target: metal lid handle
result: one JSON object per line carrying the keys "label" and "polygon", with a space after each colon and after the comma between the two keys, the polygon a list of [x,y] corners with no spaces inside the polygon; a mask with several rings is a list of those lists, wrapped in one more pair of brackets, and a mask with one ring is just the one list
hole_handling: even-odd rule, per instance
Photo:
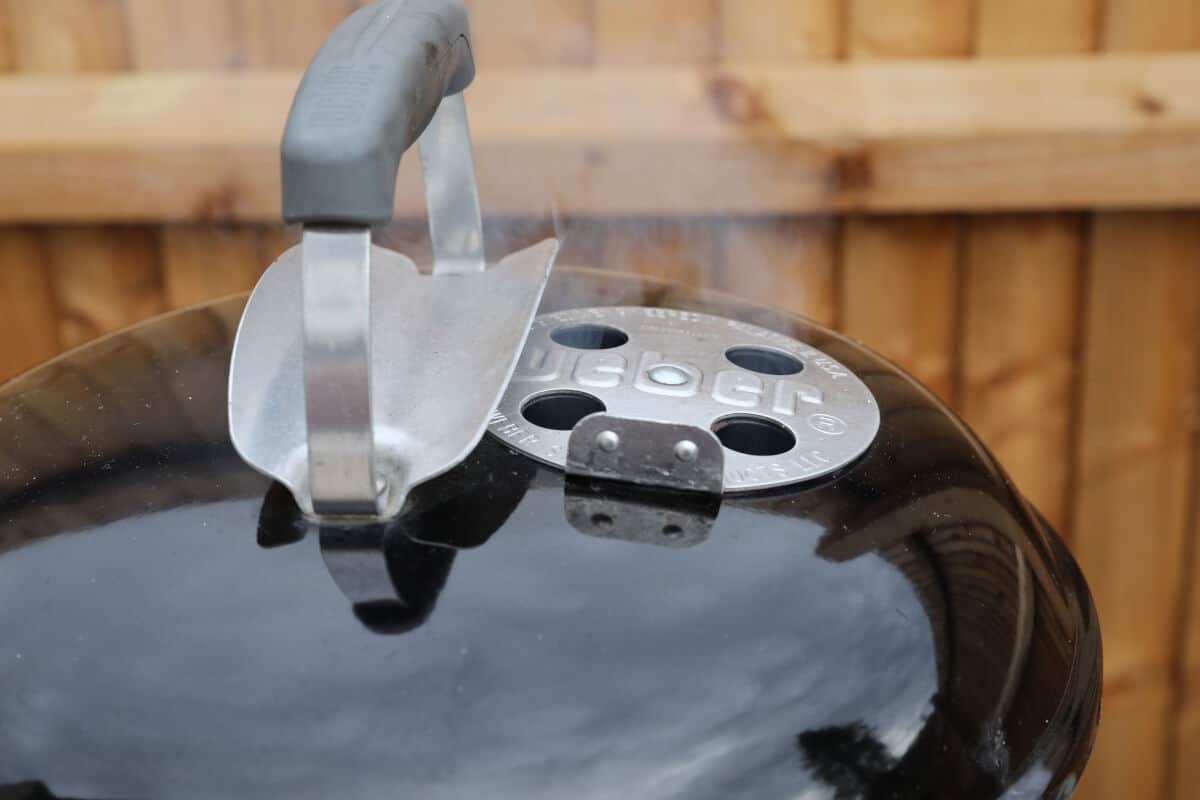
{"label": "metal lid handle", "polygon": [[282,147],[283,212],[288,223],[370,226],[387,223],[393,216],[397,172],[401,158],[428,127],[444,98],[464,91],[475,75],[467,13],[461,0],[381,0],[354,13],[329,37],[307,70],[292,107]]}
{"label": "metal lid handle", "polygon": [[302,244],[303,370],[311,504],[317,515],[375,515],[399,502],[407,465],[396,464],[381,473],[373,401],[371,226],[391,220],[400,157],[420,138],[437,274],[482,272],[485,266],[481,215],[463,91],[475,76],[466,12],[460,0],[381,0],[352,15],[334,32],[310,65],[294,102],[282,146],[284,218],[306,225]]}

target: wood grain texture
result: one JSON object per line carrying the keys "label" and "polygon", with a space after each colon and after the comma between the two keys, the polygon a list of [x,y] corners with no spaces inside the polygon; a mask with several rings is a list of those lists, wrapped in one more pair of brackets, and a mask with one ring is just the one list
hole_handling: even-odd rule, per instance
{"label": "wood grain texture", "polygon": [[[1106,58],[1002,60],[738,68],[629,70],[620,68],[497,70],[481,75],[470,97],[481,187],[490,214],[541,215],[552,201],[564,216],[595,214],[808,214],[835,211],[894,211],[1165,207],[1200,203],[1200,95],[1194,89],[1200,54]],[[269,221],[279,219],[278,141],[299,75],[254,71],[232,76],[197,74],[0,79],[0,104],[29,112],[0,117],[0,221],[106,221],[211,219]],[[396,213],[413,216],[425,213],[415,158],[402,167]]]}
{"label": "wood grain texture", "polygon": [[51,279],[42,240],[38,233],[27,229],[0,228],[0,343],[0,382],[55,356],[61,350],[56,321],[57,316]]}
{"label": "wood grain texture", "polygon": [[[730,219],[721,232],[721,262],[717,286],[746,298],[810,317],[824,325],[836,324],[836,252],[837,222],[828,218],[767,217]],[[841,3],[830,0],[723,0],[720,6],[720,57],[722,64],[781,64],[834,59],[841,47],[843,14]]]}
{"label": "wood grain texture", "polygon": [[1176,719],[1171,728],[1172,736],[1171,747],[1174,753],[1173,762],[1171,794],[1169,796],[1174,800],[1188,800],[1194,796],[1195,789],[1200,783],[1200,760],[1195,757],[1196,752],[1200,752],[1200,703],[1197,703],[1195,694],[1196,682],[1194,679],[1191,683],[1192,690],[1186,697],[1184,706],[1175,709]]}
{"label": "wood grain texture", "polygon": [[799,314],[830,327],[837,324],[836,279],[836,232],[839,224],[834,219],[789,217],[731,220],[722,232],[720,261],[721,267],[715,286],[751,301]]}
{"label": "wood grain texture", "polygon": [[262,267],[265,269],[287,250],[300,243],[302,232],[300,225],[284,227],[281,223],[257,227],[259,253],[263,256]]}
{"label": "wood grain texture", "polygon": [[[1026,495],[1067,538],[1073,469],[1073,426],[1084,253],[1084,218],[1072,215],[1022,216],[976,217],[968,223],[964,269],[962,410],[967,420],[993,450]],[[1095,48],[1100,0],[981,0],[977,12],[975,49],[978,56],[998,58],[1083,53]]]}
{"label": "wood grain texture", "polygon": [[614,220],[606,224],[601,260],[596,266],[626,272],[634,272],[686,286],[711,288],[715,283],[719,253],[719,221],[707,218],[663,218],[659,219]]}
{"label": "wood grain texture", "polygon": [[842,295],[841,324],[845,332],[902,366],[941,397],[948,400],[953,394],[955,378],[956,296],[958,281],[958,219],[947,217],[907,218],[903,217],[855,218],[845,222],[842,246]]}
{"label": "wood grain texture", "polygon": [[[1104,633],[1106,680],[1108,687],[1168,687],[1175,669],[1177,622],[1180,612],[1191,511],[1193,441],[1188,421],[1195,419],[1200,343],[1200,217],[1193,213],[1099,214],[1093,224],[1085,338],[1074,540],[1076,554],[1095,594]],[[1119,726],[1102,726],[1094,760],[1114,775],[1153,776],[1152,784],[1089,779],[1091,798],[1161,797],[1166,775],[1165,729],[1147,745],[1129,739]]]}
{"label": "wood grain texture", "polygon": [[975,54],[991,57],[1023,57],[1088,52],[1095,50],[1099,39],[1103,0],[978,0],[976,16]]}
{"label": "wood grain texture", "polygon": [[125,69],[130,67],[121,0],[6,0],[13,45],[13,63],[16,70],[28,72],[78,72]]}
{"label": "wood grain texture", "polygon": [[973,37],[973,0],[967,0],[861,0],[848,0],[849,30],[849,55],[853,58],[885,58],[964,57],[971,54]]}
{"label": "wood grain texture", "polygon": [[[1164,797],[1195,753],[1182,749],[1187,740],[1170,741],[1188,716],[1186,706],[1180,714],[1180,698],[1186,696],[1178,681],[1187,664],[1184,620],[1189,570],[1195,570],[1197,531],[1191,516],[1195,451],[1184,443],[1195,430],[1200,385],[1200,213],[1151,215],[1099,215],[1094,224],[1093,269],[1100,273],[1108,256],[1099,249],[1109,241],[1132,274],[1150,283],[1144,293],[1111,299],[1109,326],[1119,318],[1130,328],[1132,342],[1113,343],[1111,330],[1097,331],[1101,321],[1092,315],[1084,337],[1095,350],[1085,367],[1132,352],[1128,346],[1168,347],[1165,352],[1147,355],[1132,379],[1147,382],[1132,410],[1136,424],[1108,418],[1109,431],[1098,429],[1089,409],[1109,411],[1114,401],[1094,395],[1117,388],[1092,385],[1083,407],[1081,469],[1103,469],[1112,474],[1112,483],[1094,488],[1137,499],[1147,514],[1139,523],[1154,534],[1148,547],[1124,548],[1130,516],[1112,516],[1113,497],[1095,494],[1081,472],[1079,507],[1089,509],[1101,525],[1077,546],[1084,569],[1111,558],[1098,579],[1089,575],[1104,621],[1108,683],[1120,683],[1142,672],[1150,680],[1169,684],[1168,714],[1161,721],[1162,733],[1144,742],[1124,737],[1119,727],[1102,728],[1094,760],[1113,762],[1135,772],[1123,781],[1088,780],[1088,800],[1113,800],[1131,796]],[[1101,46],[1107,51],[1159,51],[1200,47],[1200,4],[1186,0],[1107,0]],[[1195,784],[1176,794],[1176,800],[1195,797]],[[1157,435],[1160,446],[1152,452],[1144,449]]]}
{"label": "wood grain texture", "polygon": [[1197,578],[1200,574],[1200,554],[1194,545],[1200,534],[1200,479],[1200,402],[1196,411],[1191,422],[1194,432],[1193,517],[1190,533],[1192,552],[1186,591],[1188,601],[1183,620],[1180,660],[1177,676],[1180,685],[1176,686],[1174,709],[1175,717],[1170,726],[1172,749],[1170,762],[1172,786],[1171,800],[1187,800],[1194,796],[1196,787],[1200,785],[1200,760],[1195,757],[1200,751],[1200,589],[1197,585]]}
{"label": "wood grain texture", "polygon": [[13,42],[11,32],[11,26],[6,5],[0,2],[0,74],[11,70],[13,63]]}
{"label": "wood grain texture", "polygon": [[[183,308],[227,295],[251,290],[269,263],[275,242],[269,235],[277,226],[262,229],[246,226],[231,227],[201,224],[166,226],[159,235],[166,301],[169,308]],[[231,9],[236,12],[233,22],[239,34],[236,62],[259,67],[306,67],[330,33],[361,5],[357,0],[236,0]],[[218,198],[213,200],[218,206],[223,201]]]}
{"label": "wood grain texture", "polygon": [[130,63],[120,0],[38,0],[32,3],[21,0],[0,0],[0,5],[11,29],[12,69],[20,73],[76,73],[113,72],[128,69]]}
{"label": "wood grain texture", "polygon": [[492,0],[469,0],[474,51],[479,69],[519,67],[546,65],[565,66],[586,66],[594,60],[593,3],[589,0],[507,0],[503,3]]}
{"label": "wood grain texture", "polygon": [[609,222],[605,219],[592,217],[566,219],[562,223],[556,233],[561,242],[561,250],[556,263],[563,266],[576,266],[600,268],[604,266],[604,250],[607,242]]}
{"label": "wood grain texture", "polygon": [[103,334],[123,328],[166,310],[156,239],[151,231],[138,228],[111,228],[77,227],[59,230],[46,242],[47,260],[53,274],[59,317],[59,339],[66,348],[82,344]]}
{"label": "wood grain texture", "polygon": [[1187,800],[1194,796],[1196,787],[1200,785],[1200,760],[1195,755],[1200,752],[1200,590],[1196,579],[1200,572],[1200,554],[1196,551],[1195,542],[1200,533],[1200,480],[1200,412],[1193,419],[1195,457],[1194,463],[1193,516],[1190,534],[1193,547],[1187,588],[1188,602],[1183,621],[1180,663],[1177,675],[1179,683],[1175,693],[1174,718],[1170,728],[1172,743],[1171,760],[1172,800]]}
{"label": "wood grain texture", "polygon": [[237,0],[234,21],[243,43],[243,52],[237,62],[253,67],[306,67],[322,44],[334,30],[358,6],[353,0]]}
{"label": "wood grain texture", "polygon": [[717,0],[601,0],[594,4],[595,57],[598,63],[643,66],[651,65],[712,64],[717,58]]}
{"label": "wood grain texture", "polygon": [[228,295],[252,290],[269,262],[257,229],[246,227],[233,228],[194,225],[190,226],[168,226],[161,234],[161,252],[167,306],[171,308],[182,308]]}
{"label": "wood grain texture", "polygon": [[[35,263],[47,273],[43,281],[29,281],[29,302],[44,309],[53,306],[57,312],[57,342],[64,347],[74,346],[157,313],[163,308],[157,260],[152,248],[153,234],[147,229],[114,230],[78,227],[66,229],[53,228],[43,232],[44,256]],[[21,72],[106,72],[126,69],[130,62],[120,4],[109,0],[49,0],[30,3],[8,1],[8,10],[16,39],[15,68]],[[37,321],[27,316],[19,321],[35,336],[43,337]],[[53,300],[43,297],[47,284],[53,288]]]}
{"label": "wood grain texture", "polygon": [[[594,56],[597,64],[639,67],[673,65],[708,65],[715,62],[717,51],[717,0],[666,0],[649,4],[640,0],[607,0],[593,4]],[[713,286],[718,272],[720,222],[699,216],[688,219],[655,218],[639,220],[611,220],[593,232],[602,267],[633,272],[690,286]],[[665,181],[656,187],[664,213],[681,213],[688,193],[683,187]]]}
{"label": "wood grain texture", "polygon": [[1102,36],[1104,49],[1111,52],[1133,51],[1138,52],[1149,51],[1189,50],[1200,47],[1200,8],[1194,0],[1107,0]]}
{"label": "wood grain texture", "polygon": [[[1106,691],[1102,713],[1101,738],[1114,742],[1111,731],[1115,731],[1121,740],[1129,743],[1131,749],[1126,752],[1117,751],[1109,745],[1097,745],[1073,800],[1160,800],[1165,797],[1161,754],[1169,750],[1170,742],[1166,735],[1166,724],[1171,712],[1171,693],[1166,683],[1152,683],[1147,685]],[[1195,795],[1190,791],[1185,797],[1191,798]]]}
{"label": "wood grain texture", "polygon": [[[958,315],[960,225],[955,217],[874,218],[858,217],[843,226],[843,290],[841,315],[845,330],[909,370],[948,403],[955,402],[956,378],[955,356]],[[885,4],[856,0],[850,0],[847,37],[850,58],[861,59],[965,56],[972,48],[971,3],[966,0],[901,0]],[[851,171],[843,179],[859,180]]]}
{"label": "wood grain texture", "polygon": [[1079,309],[1083,256],[1081,218],[1073,216],[1021,216],[980,217],[969,221],[964,273],[961,410],[966,420],[994,452],[1030,501],[1062,532],[1068,519]]}
{"label": "wood grain texture", "polygon": [[132,64],[139,70],[194,68],[227,69],[242,65],[246,59],[239,21],[237,0],[195,0],[188,2],[177,0],[124,0],[127,11],[127,26]]}
{"label": "wood grain texture", "polygon": [[831,60],[839,57],[842,41],[843,5],[839,0],[720,0],[718,54],[723,63],[792,63],[808,60]]}
{"label": "wood grain texture", "polygon": [[[58,337],[57,316],[51,279],[40,234],[32,230],[0,226],[0,343],[0,383],[56,355],[61,349]],[[14,48],[16,41],[13,35],[9,2],[0,2],[0,74],[12,70],[15,62]]]}

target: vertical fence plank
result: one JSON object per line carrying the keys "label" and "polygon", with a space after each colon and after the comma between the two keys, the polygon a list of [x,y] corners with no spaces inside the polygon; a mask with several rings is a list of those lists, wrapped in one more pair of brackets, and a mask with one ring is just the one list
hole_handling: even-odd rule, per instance
{"label": "vertical fence plank", "polygon": [[712,220],[704,218],[616,220],[607,222],[601,252],[601,267],[622,271],[630,271],[688,286],[709,287],[715,284],[716,260],[718,251],[717,224]]}
{"label": "vertical fence plank", "polygon": [[[835,273],[837,224],[831,218],[802,219],[733,219],[723,226],[717,286],[755,301],[804,315],[829,326],[836,323]],[[722,0],[720,7],[719,50],[722,64],[788,63],[836,58],[840,50],[842,15],[840,3],[829,0]]]}
{"label": "vertical fence plank", "polygon": [[12,69],[13,63],[13,41],[7,4],[0,2],[0,73],[6,72]]}
{"label": "vertical fence plank", "polygon": [[59,338],[65,347],[77,346],[103,334],[128,326],[164,311],[165,306],[156,239],[152,231],[139,228],[78,227],[57,230],[46,242],[48,261],[53,273],[59,313]]}
{"label": "vertical fence plank", "polygon": [[[1096,597],[1104,633],[1106,679],[1111,703],[1129,716],[1107,720],[1085,782],[1088,800],[1163,796],[1167,755],[1167,704],[1151,701],[1166,690],[1172,671],[1189,521],[1191,438],[1185,428],[1193,413],[1200,348],[1200,219],[1193,213],[1098,214],[1093,227],[1085,336],[1077,493],[1075,509],[1075,550]],[[1155,735],[1128,740],[1123,732],[1148,731]]]}
{"label": "vertical fence plank", "polygon": [[964,271],[964,283],[961,403],[965,418],[999,458],[1023,492],[1059,530],[1063,530],[1068,517],[1072,431],[1082,255],[1081,220],[1072,216],[992,216],[970,220]]}
{"label": "vertical fence plank", "polygon": [[[55,355],[59,348],[52,288],[40,241],[33,231],[0,226],[0,342],[0,383]],[[11,71],[14,62],[10,20],[8,4],[0,2],[0,73]]]}
{"label": "vertical fence plank", "polygon": [[[595,60],[595,40],[593,28],[594,0],[508,0],[502,4],[491,0],[467,0],[471,21],[474,51],[478,68],[483,71],[499,68],[582,67],[590,65]],[[597,267],[602,261],[602,253],[582,251],[579,247],[578,225],[568,225],[568,231],[548,208],[545,214],[524,219],[487,220],[487,251],[494,260],[530,242],[525,235],[533,231],[553,236],[556,230],[564,246],[558,262]],[[428,235],[424,221],[405,220],[392,225],[386,234],[406,253],[423,263],[430,261]],[[603,236],[594,241],[603,244]]]}
{"label": "vertical fence plank", "polygon": [[[1193,432],[1193,517],[1187,533],[1190,547],[1184,591],[1189,599],[1185,612],[1175,669],[1177,684],[1171,708],[1176,717],[1170,721],[1171,745],[1171,797],[1175,800],[1191,800],[1200,785],[1200,760],[1196,756],[1200,751],[1200,587],[1196,584],[1200,577],[1200,506],[1200,438],[1200,388],[1194,382],[1189,421]],[[1112,0],[1105,34],[1109,48],[1115,50],[1154,49],[1158,50],[1193,49],[1200,47],[1200,7],[1191,0],[1156,0],[1146,3],[1135,3],[1130,0]],[[1176,269],[1189,271],[1194,275],[1200,267],[1194,256],[1190,263],[1180,263]],[[1183,222],[1193,228],[1200,226],[1200,214],[1193,213]],[[1189,233],[1176,233],[1183,238]]]}
{"label": "vertical fence plank", "polygon": [[[48,272],[53,294],[45,282],[28,281],[28,302],[43,310],[55,309],[60,316],[56,322],[58,343],[65,347],[75,346],[101,334],[142,319],[163,309],[160,275],[150,230],[138,228],[114,229],[91,227],[44,231],[45,258],[40,262]],[[49,0],[30,3],[8,2],[15,33],[20,42],[15,54],[17,70],[69,72],[122,70],[130,66],[129,52],[118,4],[107,0]]]}
{"label": "vertical fence plank", "polygon": [[592,62],[594,46],[592,25],[593,3],[589,0],[508,0],[502,3],[491,0],[468,0],[472,29],[474,50],[479,68],[538,66],[542,65],[583,66]]}
{"label": "vertical fence plank", "polygon": [[953,394],[954,379],[957,273],[959,249],[957,220],[945,217],[882,217],[849,219],[845,224],[842,258],[843,286],[842,324],[845,331],[900,364],[940,396],[947,399]]}
{"label": "vertical fence plank", "polygon": [[5,0],[11,32],[13,69],[19,72],[89,72],[122,70],[131,66],[119,0],[38,0],[34,2],[19,0]]}
{"label": "vertical fence plank", "polygon": [[716,26],[717,0],[657,0],[651,3],[644,0],[597,0],[594,18],[597,60],[606,64],[636,65],[695,64],[711,63],[715,60],[717,45]]}
{"label": "vertical fence plank", "polygon": [[841,0],[720,0],[719,56],[724,63],[762,63],[836,59],[840,54],[843,16]]}
{"label": "vertical fence plank", "polygon": [[[977,216],[968,222],[964,272],[962,409],[967,419],[999,457],[1022,490],[1059,530],[1067,535],[1072,441],[1083,251],[1083,217],[1072,215],[1012,216]],[[979,0],[976,27],[976,55],[992,58],[1088,52],[1095,49],[1100,0]]]}
{"label": "vertical fence plank", "polygon": [[242,61],[249,67],[305,67],[331,32],[357,7],[354,0],[238,0],[235,9],[238,13],[235,19],[244,40],[244,55]]}
{"label": "vertical fence plank", "polygon": [[16,69],[31,72],[70,72],[123,69],[129,66],[121,2],[116,0],[7,0],[13,47],[13,62]]}
{"label": "vertical fence plank", "polygon": [[[1085,220],[1079,216],[1049,215],[1034,217],[979,216],[970,221],[964,278],[963,409],[966,418],[997,454],[1028,498],[1068,537],[1073,469],[1073,422],[1078,400],[1077,383]],[[978,8],[976,54],[987,58],[1089,52],[1097,46],[1100,0],[981,0]],[[1143,717],[1115,724],[1114,729],[1133,748],[1139,744],[1129,737],[1145,734],[1136,730]],[[1141,710],[1119,701],[1106,704],[1106,716],[1112,720]],[[1079,799],[1086,800],[1092,790],[1085,787]],[[1162,700],[1158,698],[1141,698],[1147,703]]]}
{"label": "vertical fence plank", "polygon": [[[1126,713],[1102,726],[1092,770],[1083,786],[1089,800],[1135,797],[1162,798],[1169,792],[1171,763],[1183,767],[1196,757],[1171,738],[1188,715],[1178,713],[1178,677],[1184,656],[1180,620],[1194,532],[1183,508],[1192,488],[1185,422],[1195,414],[1200,306],[1200,213],[1098,214],[1093,229],[1092,302],[1104,303],[1106,313],[1092,312],[1086,330],[1087,370],[1103,370],[1110,382],[1101,384],[1099,375],[1086,383],[1082,418],[1076,550],[1093,583],[1104,627],[1110,706]],[[1107,51],[1158,51],[1200,47],[1200,5],[1190,0],[1107,0],[1101,45]],[[1113,366],[1134,357],[1135,373],[1125,375],[1125,385],[1134,387],[1123,413],[1116,408]],[[1149,731],[1132,747],[1122,730]],[[1193,784],[1175,795],[1180,799],[1196,796]],[[1153,702],[1169,681],[1167,701]]]}
{"label": "vertical fence plank", "polygon": [[223,228],[189,225],[174,225],[166,228],[161,234],[162,258],[167,303],[170,308],[182,308],[227,295],[252,290],[268,263],[257,229],[250,227]]}
{"label": "vertical fence plank", "polygon": [[1108,0],[1103,36],[1105,47],[1111,51],[1161,51],[1194,49],[1200,46],[1200,11],[1195,0]]}
{"label": "vertical fence plank", "polygon": [[[1166,682],[1156,682],[1130,690],[1106,690],[1107,694],[1103,705],[1100,737],[1107,741],[1098,743],[1078,790],[1072,800],[1159,800],[1164,799],[1163,756],[1171,746],[1163,721],[1170,713],[1172,693]],[[1132,743],[1133,748],[1127,753],[1113,753],[1117,740]],[[1194,799],[1194,786],[1179,798]],[[1114,735],[1115,728],[1121,729]]]}
{"label": "vertical fence plank", "polygon": [[[0,344],[0,382],[5,380],[55,355],[59,349],[53,293],[40,236],[32,230],[0,227]],[[15,62],[9,3],[0,1],[0,73],[11,71]]]}
{"label": "vertical fence plank", "polygon": [[[664,0],[650,4],[641,0],[600,0],[594,4],[595,57],[599,64],[636,66],[687,65],[704,66],[716,63],[716,0]],[[600,266],[621,271],[632,271],[692,286],[711,286],[715,281],[719,251],[718,222],[705,217],[605,221],[599,235],[589,235],[590,244],[600,255]]]}
{"label": "vertical fence plank", "polygon": [[[1200,534],[1200,478],[1200,469],[1195,469],[1193,485],[1193,514],[1190,535],[1194,543],[1189,573],[1190,579],[1188,589],[1189,600],[1184,619],[1181,663],[1177,673],[1180,683],[1175,705],[1177,717],[1171,730],[1172,744],[1172,790],[1170,797],[1174,800],[1191,800],[1200,784],[1200,760],[1195,755],[1200,752],[1200,587],[1196,586],[1200,570],[1200,552],[1194,544]],[[1200,401],[1192,415],[1193,437],[1193,464],[1200,467]]]}
{"label": "vertical fence plank", "polygon": [[734,219],[722,231],[720,269],[716,282],[718,287],[747,299],[802,315],[829,327],[837,323],[835,284],[835,234],[837,227],[835,220],[818,218]]}
{"label": "vertical fence plank", "polygon": [[[185,48],[196,48],[178,57],[143,46],[135,53],[135,60],[141,67],[162,66],[165,60],[179,66],[201,63],[211,66],[241,63],[257,67],[305,67],[329,33],[359,5],[353,0],[221,0],[203,8],[161,9],[144,27],[143,35],[152,28],[159,31],[158,36],[186,40]],[[161,231],[160,241],[167,305],[172,308],[186,307],[230,294],[251,290],[274,254],[268,253],[266,230],[251,228],[199,224],[168,226]],[[238,35],[219,45],[210,53],[200,53],[210,40],[232,25]],[[184,5],[165,2],[164,6]],[[207,32],[196,29],[207,25]]]}
{"label": "vertical fence plank", "polygon": [[[285,227],[281,225],[260,226],[256,228],[259,239],[259,252],[262,257],[262,265],[263,271],[286,251],[300,242],[301,232],[300,225]],[[388,246],[385,241],[384,246]]]}
{"label": "vertical fence plank", "polygon": [[[127,25],[131,59],[135,68],[142,70],[153,70],[177,68],[230,68],[242,64],[245,58],[235,0],[125,0]],[[287,24],[286,19],[279,24]]]}
{"label": "vertical fence plank", "polygon": [[976,23],[976,54],[989,57],[1051,55],[1094,51],[1098,41],[1102,0],[979,0]]}
{"label": "vertical fence plank", "polygon": [[56,355],[60,347],[56,322],[56,313],[49,271],[41,238],[36,232],[20,229],[0,228],[0,344],[0,382]]}
{"label": "vertical fence plank", "polygon": [[883,3],[876,0],[849,0],[849,55],[853,58],[909,58],[964,57],[971,54],[973,40],[973,0],[889,0]]}
{"label": "vertical fence plank", "polygon": [[[846,331],[901,364],[947,401],[954,401],[956,379],[959,225],[955,217],[855,217],[843,225],[843,289],[841,315]],[[849,0],[847,47],[852,59],[965,56],[973,46],[971,0],[898,0],[884,4],[863,0]]]}

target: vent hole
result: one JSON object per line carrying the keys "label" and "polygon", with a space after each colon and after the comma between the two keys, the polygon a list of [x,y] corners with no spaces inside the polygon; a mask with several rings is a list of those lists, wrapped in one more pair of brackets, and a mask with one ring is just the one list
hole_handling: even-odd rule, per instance
{"label": "vent hole", "polygon": [[584,418],[593,414],[605,412],[607,407],[598,399],[590,395],[576,392],[559,392],[539,396],[526,403],[522,409],[522,414],[526,420],[532,424],[545,429],[561,431],[571,431]]}
{"label": "vent hole", "polygon": [[746,370],[762,374],[777,376],[795,375],[803,371],[804,365],[800,360],[784,352],[758,347],[737,347],[726,351],[726,358],[732,363]]}
{"label": "vent hole", "polygon": [[726,448],[735,452],[753,456],[776,456],[788,452],[794,448],[797,441],[795,435],[783,425],[762,418],[745,416],[727,418],[716,423],[712,431]]}
{"label": "vent hole", "polygon": [[551,333],[551,339],[562,346],[576,349],[589,350],[603,350],[621,347],[629,341],[629,336],[624,332],[614,327],[591,324],[581,324],[559,328]]}

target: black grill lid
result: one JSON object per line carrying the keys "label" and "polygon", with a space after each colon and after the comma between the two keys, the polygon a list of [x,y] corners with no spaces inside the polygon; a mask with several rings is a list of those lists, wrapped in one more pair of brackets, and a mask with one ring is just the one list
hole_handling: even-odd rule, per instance
{"label": "black grill lid", "polygon": [[[410,512],[390,527],[318,529],[237,457],[227,438],[224,391],[232,336],[242,304],[237,300],[166,317],[74,352],[0,390],[0,788],[0,798],[47,796],[90,798],[328,797],[513,798],[1011,798],[1068,796],[1085,762],[1098,721],[1100,635],[1086,586],[1059,540],[1019,497],[983,447],[929,393],[874,355],[825,329],[728,299],[634,279],[565,269],[552,280],[546,310],[603,305],[662,306],[722,315],[778,330],[830,354],[863,378],[879,402],[883,427],[861,460],[815,483],[709,502],[573,482],[489,437],[463,466],[415,492]],[[599,502],[616,514],[674,514],[701,534],[687,543],[585,534],[568,522],[567,509]]]}

